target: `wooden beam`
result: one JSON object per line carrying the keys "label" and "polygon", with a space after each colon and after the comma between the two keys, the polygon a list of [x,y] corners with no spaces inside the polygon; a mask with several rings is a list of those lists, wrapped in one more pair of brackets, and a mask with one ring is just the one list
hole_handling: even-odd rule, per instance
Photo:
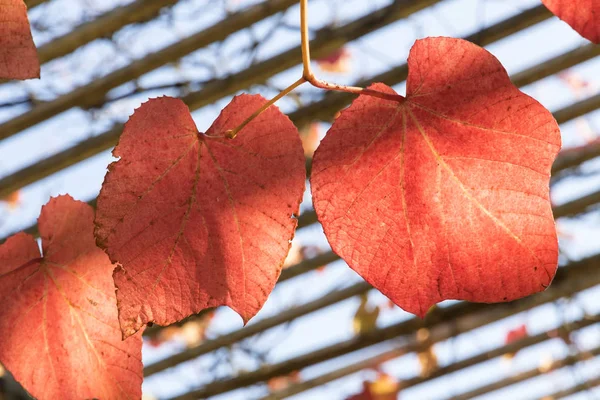
{"label": "wooden beam", "polygon": [[[451,400],[469,400],[504,388],[508,386],[528,380],[542,375],[546,373],[541,368],[534,368],[492,383],[451,398]],[[561,368],[574,365],[581,361],[586,357],[592,356],[593,357],[600,355],[600,347],[593,348],[595,349],[577,354],[568,356],[562,359],[553,361],[548,370],[552,371]]]}
{"label": "wooden beam", "polygon": [[[155,53],[150,54],[102,77],[46,103],[41,103],[30,110],[0,125],[0,140],[5,139],[39,123],[74,107],[90,107],[103,103],[107,92],[114,88],[181,57],[190,52],[220,40],[269,16],[284,10],[297,3],[297,0],[268,0],[231,16],[204,30]],[[322,29],[311,43],[311,49],[316,57],[327,54],[351,40],[356,39],[408,16],[417,11],[427,8],[441,0],[407,0],[394,2],[388,6],[373,12],[350,23],[334,29],[326,28]],[[236,91],[247,87],[253,83],[261,82],[273,75],[296,65],[301,58],[300,46],[249,68],[238,74],[243,79],[239,81],[227,79],[208,83],[202,91],[202,97],[195,93],[186,96],[189,102],[209,104],[224,96],[221,91]],[[206,94],[207,90],[211,92],[212,96]]]}
{"label": "wooden beam", "polygon": [[108,37],[120,29],[129,24],[144,22],[156,17],[162,8],[175,4],[179,0],[138,0],[130,4],[116,8],[97,17],[91,21],[75,27],[73,31],[60,37],[54,39],[50,42],[38,48],[38,56],[42,64],[66,55],[72,52],[78,48],[96,39]]}
{"label": "wooden beam", "polygon": [[24,1],[27,6],[28,10],[32,9],[44,3],[50,1],[48,0],[24,0]]}
{"label": "wooden beam", "polygon": [[310,353],[299,356],[230,378],[212,382],[199,389],[177,396],[172,400],[187,400],[210,397],[266,381],[274,377],[286,375],[294,371],[344,355],[366,347],[405,335],[414,334],[418,328],[427,327],[430,331],[459,330],[467,330],[476,328],[537,306],[594,286],[600,283],[600,270],[598,266],[600,254],[575,263],[568,267],[560,268],[554,281],[548,290],[510,303],[482,304],[462,302],[445,308],[437,308],[423,320],[415,318],[361,335],[340,343],[318,349]]}
{"label": "wooden beam", "polygon": [[[575,321],[557,328],[518,340],[491,350],[485,351],[453,363],[436,369],[426,377],[417,376],[407,379],[403,379],[400,383],[401,391],[462,370],[506,354],[513,354],[525,348],[553,339],[550,335],[557,329],[561,329],[569,333],[598,323],[600,319],[597,317]],[[280,400],[312,389],[342,378],[366,369],[375,368],[384,363],[406,354],[407,345],[380,353],[377,355],[305,381],[293,384],[281,390],[271,393],[259,400]],[[424,350],[421,343],[412,343],[413,351],[416,352]],[[453,336],[442,338],[446,340]]]}
{"label": "wooden beam", "polygon": [[[116,125],[112,129],[18,171],[0,180],[0,197],[6,196],[19,189],[113,147],[117,142],[122,130],[122,125]],[[251,68],[247,74],[237,74],[225,79],[216,81],[211,88],[204,89],[183,98],[193,111],[223,96],[232,94],[266,78],[265,65],[261,67]],[[290,114],[290,117],[299,128],[315,120],[330,120],[334,114],[349,103],[353,97],[342,93],[328,93],[322,100],[301,108]],[[516,83],[527,83],[534,79],[540,79],[548,74],[556,73],[565,68],[575,65],[583,59],[588,59],[596,55],[600,46],[587,46],[567,53],[542,63],[547,66],[540,72],[536,66],[516,75]],[[523,14],[501,22],[487,29],[467,37],[488,44],[501,37],[500,32],[509,37],[515,28],[545,18],[545,13],[537,7]],[[370,82],[385,82],[391,85],[402,82],[406,77],[408,66],[404,65],[355,84],[363,87]],[[298,49],[298,53],[294,58],[296,63],[300,61]],[[277,64],[282,59],[276,58],[271,64]]]}

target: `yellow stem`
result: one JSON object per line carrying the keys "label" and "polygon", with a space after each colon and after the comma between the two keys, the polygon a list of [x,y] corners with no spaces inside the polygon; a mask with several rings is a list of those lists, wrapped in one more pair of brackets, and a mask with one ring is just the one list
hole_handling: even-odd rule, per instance
{"label": "yellow stem", "polygon": [[[312,85],[321,89],[338,91],[361,95],[367,95],[393,101],[401,102],[405,100],[403,96],[395,94],[381,92],[376,90],[365,88],[334,84],[319,79],[315,77],[311,69],[311,65],[308,23],[308,0],[300,0],[301,20],[300,26],[301,30],[301,44],[303,68],[303,76],[265,104],[251,115],[238,126],[225,132],[225,137],[232,139],[236,137],[238,133],[252,121],[277,101],[288,94],[303,83],[308,82]],[[208,137],[224,137],[222,136],[212,136],[204,135]]]}
{"label": "yellow stem", "polygon": [[235,138],[239,132],[253,120],[261,114],[277,101],[283,97],[302,84],[306,82],[306,78],[302,77],[282,91],[276,96],[270,100],[262,106],[239,125],[236,128],[225,131],[225,136],[230,139]]}
{"label": "yellow stem", "polygon": [[308,33],[308,0],[300,0],[301,20],[300,24],[301,34],[301,43],[303,66],[303,76],[305,80],[315,87],[327,90],[339,91],[344,92],[361,95],[367,95],[393,101],[401,102],[405,100],[402,95],[386,93],[366,88],[342,85],[330,83],[316,78],[311,69],[310,47]]}
{"label": "yellow stem", "polygon": [[307,0],[300,0],[301,19],[300,23],[301,35],[301,45],[303,65],[303,75],[306,80],[310,82],[311,78],[315,78],[311,70],[311,63],[310,52],[308,22],[308,7]]}

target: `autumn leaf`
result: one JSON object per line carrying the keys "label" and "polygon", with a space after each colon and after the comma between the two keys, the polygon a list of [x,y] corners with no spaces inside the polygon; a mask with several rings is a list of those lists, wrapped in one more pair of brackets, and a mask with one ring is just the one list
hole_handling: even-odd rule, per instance
{"label": "autumn leaf", "polygon": [[385,373],[379,373],[377,379],[369,384],[369,387],[373,400],[398,400],[398,393],[400,389],[400,384],[397,379]]}
{"label": "autumn leaf", "polygon": [[[304,260],[311,259],[323,254],[323,250],[319,246],[311,245],[304,245],[301,249],[302,256]],[[328,264],[324,264],[314,269],[314,271],[321,274],[325,272]]]}
{"label": "autumn leaf", "polygon": [[39,78],[40,74],[40,66],[35,46],[33,42],[27,15],[27,8],[23,0],[3,0],[0,5],[0,79],[21,79]]}
{"label": "autumn leaf", "polygon": [[317,64],[322,71],[332,73],[345,73],[350,70],[349,61],[351,57],[351,53],[349,51],[346,47],[341,47],[324,57],[316,59]]}
{"label": "autumn leaf", "polygon": [[505,344],[509,344],[524,338],[528,336],[527,326],[524,323],[516,328],[512,329],[507,332],[505,340]]}
{"label": "autumn leaf", "polygon": [[31,394],[39,399],[139,399],[141,395],[142,371],[140,334],[121,342],[112,272],[113,267],[105,253],[95,246],[93,234],[93,208],[66,195],[51,199],[42,209],[38,222],[42,243],[42,257],[36,241],[32,236],[22,233],[13,236],[0,246],[0,335],[0,361]]}
{"label": "autumn leaf", "polygon": [[353,318],[353,329],[355,334],[359,335],[367,333],[375,329],[377,325],[377,321],[379,314],[380,310],[378,306],[372,307],[368,307],[368,294],[366,293],[360,296],[361,301],[359,306]]}
{"label": "autumn leaf", "polygon": [[348,400],[397,400],[400,389],[400,384],[397,379],[383,372],[379,372],[376,380],[372,382],[368,381],[363,382],[363,390],[359,393],[358,393],[346,399]]}
{"label": "autumn leaf", "polygon": [[318,146],[320,139],[320,131],[318,123],[311,123],[304,128],[300,131],[300,135],[302,142],[305,157],[312,157],[315,151]]}
{"label": "autumn leaf", "polygon": [[420,376],[424,378],[430,377],[439,367],[437,356],[435,353],[433,343],[431,339],[429,330],[425,328],[420,328],[416,334],[416,338],[422,349],[417,352],[417,358],[420,368]]}
{"label": "autumn leaf", "polygon": [[566,346],[570,346],[574,344],[573,340],[571,337],[571,332],[565,327],[563,326],[549,332],[548,336],[552,338],[558,338],[563,341],[563,342]]}
{"label": "autumn leaf", "polygon": [[206,338],[206,332],[210,325],[215,315],[215,311],[213,310],[208,312],[200,317],[187,322],[181,327],[181,336],[184,342],[188,348],[198,347]]}
{"label": "autumn leaf", "polygon": [[395,308],[396,306],[396,304],[392,301],[388,299],[387,299],[384,304],[383,308],[387,310],[391,310]]}
{"label": "autumn leaf", "polygon": [[285,389],[291,385],[295,383],[301,382],[301,376],[299,371],[292,371],[289,375],[279,376],[270,379],[266,382],[270,392],[274,392],[279,391]]}
{"label": "autumn leaf", "polygon": [[[311,181],[314,207],[333,250],[367,281],[405,310],[423,317],[431,305],[446,299],[459,299],[487,303],[509,301],[544,290],[552,281],[557,267],[558,251],[556,232],[549,197],[550,167],[560,147],[560,132],[552,115],[536,101],[516,89],[498,60],[485,50],[464,40],[445,38],[429,38],[415,42],[410,54],[406,97],[402,102],[362,95],[337,119],[315,153]],[[384,84],[375,84],[370,89],[391,94],[396,93]]]}
{"label": "autumn leaf", "polygon": [[[588,81],[584,79],[576,73],[571,71],[566,71],[557,75],[569,88],[577,100],[582,100],[597,93],[598,91],[598,85],[593,85]],[[575,132],[587,143],[593,142],[597,135],[592,126],[586,118],[577,118],[575,121],[576,128]]]}
{"label": "autumn leaf", "polygon": [[21,194],[20,190],[17,190],[2,198],[0,198],[0,202],[6,203],[10,210],[15,210],[21,203]]}
{"label": "autumn leaf", "polygon": [[540,373],[548,373],[559,366],[552,357],[552,355],[548,353],[546,353],[542,358],[539,363],[538,369]]}
{"label": "autumn leaf", "polygon": [[292,242],[287,256],[284,261],[283,266],[284,269],[288,268],[297,264],[301,262],[304,258],[302,251],[303,247],[298,238],[296,236]]}
{"label": "autumn leaf", "polygon": [[275,107],[271,107],[248,125],[233,140],[223,137],[225,130],[234,128],[267,101],[258,95],[242,95],[234,98],[207,132],[210,138],[198,132],[186,105],[181,100],[165,97],[151,100],[141,106],[128,121],[113,155],[122,159],[110,165],[98,200],[96,220],[97,244],[106,250],[112,260],[123,265],[114,272],[120,321],[124,337],[128,337],[149,322],[168,325],[206,308],[227,304],[247,322],[262,306],[280,274],[297,222],[292,216],[298,212],[305,185],[305,165],[299,133],[290,120]]}
{"label": "autumn leaf", "polygon": [[582,36],[595,43],[600,45],[600,3],[596,0],[542,0],[542,3],[554,14],[569,25]]}
{"label": "autumn leaf", "polygon": [[[505,345],[512,343],[528,336],[528,334],[526,325],[522,324],[522,325],[508,331],[505,337]],[[503,359],[510,362],[515,356],[517,352],[509,352],[502,356]]]}

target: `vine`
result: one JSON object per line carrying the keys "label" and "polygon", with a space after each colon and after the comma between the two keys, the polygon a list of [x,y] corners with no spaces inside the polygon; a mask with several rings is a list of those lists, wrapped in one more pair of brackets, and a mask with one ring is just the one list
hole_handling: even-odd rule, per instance
{"label": "vine", "polygon": [[[66,195],[51,199],[40,213],[41,254],[34,237],[21,232],[0,245],[0,360],[29,392],[41,399],[63,398],[66,390],[72,398],[140,398],[143,373],[141,359],[141,332],[150,324],[168,325],[213,306],[228,305],[247,323],[261,308],[278,280],[293,237],[306,180],[305,159],[297,127],[273,104],[306,82],[318,88],[358,95],[350,107],[342,111],[315,152],[310,180],[314,208],[332,249],[366,280],[400,307],[423,318],[433,305],[448,298],[488,303],[510,301],[544,290],[552,281],[557,269],[558,247],[548,188],[551,165],[561,146],[559,127],[549,111],[514,86],[499,61],[486,50],[464,40],[441,37],[417,40],[409,53],[406,97],[380,82],[365,88],[339,85],[318,79],[311,70],[307,0],[300,0],[302,76],[272,99],[244,94],[235,97],[206,132],[198,132],[187,106],[179,99],[164,97],[148,100],[131,115],[112,154],[120,159],[109,166],[95,209]],[[0,25],[0,35],[7,45],[0,48],[0,79],[26,79],[40,74],[23,0],[8,0],[0,4],[0,12],[10,24]],[[543,0],[547,7],[592,41],[599,42],[600,10],[585,2]],[[22,352],[18,336],[27,338],[28,352]]]}

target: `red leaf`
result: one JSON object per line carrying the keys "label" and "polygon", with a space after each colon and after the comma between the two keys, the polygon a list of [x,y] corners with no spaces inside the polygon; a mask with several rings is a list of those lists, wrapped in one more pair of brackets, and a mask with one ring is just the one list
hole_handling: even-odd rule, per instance
{"label": "red leaf", "polygon": [[14,210],[20,206],[21,202],[21,194],[20,190],[18,190],[11,193],[5,197],[0,198],[0,202],[6,203],[8,206],[10,210]]}
{"label": "red leaf", "polygon": [[344,73],[349,71],[349,61],[351,57],[351,53],[349,51],[346,47],[341,47],[336,50],[325,57],[320,58],[316,59],[317,64],[324,72],[339,73]]}
{"label": "red leaf", "polygon": [[[522,324],[516,328],[508,331],[505,338],[505,344],[509,344],[519,340],[528,336],[526,325]],[[506,353],[503,357],[508,360],[512,360],[517,352],[510,353]]]}
{"label": "red leaf", "polygon": [[299,371],[293,371],[287,375],[273,377],[267,381],[267,386],[270,392],[275,392],[280,391],[296,383],[301,382],[301,376]]}
{"label": "red leaf", "polygon": [[89,205],[74,200],[67,195],[51,199],[43,208],[38,222],[42,239],[43,257],[41,257],[36,240],[30,235],[20,233],[8,239],[0,248],[0,355],[0,360],[33,396],[39,399],[78,399],[91,398],[112,399],[139,398],[141,394],[142,373],[141,352],[141,336],[137,336],[121,341],[112,273],[113,267],[105,253],[95,246],[93,234],[93,210]]}
{"label": "red leaf", "polygon": [[368,306],[368,294],[366,293],[360,296],[361,302],[357,310],[354,315],[353,320],[353,329],[355,334],[358,335],[365,334],[374,330],[377,326],[377,320],[381,309],[377,306],[371,307]]}
{"label": "red leaf", "polygon": [[40,74],[40,66],[35,46],[31,35],[29,22],[27,16],[27,8],[23,0],[5,0],[0,3],[0,61],[0,79],[22,79],[39,78]]}
{"label": "red leaf", "polygon": [[[430,306],[445,299],[461,299],[479,302],[510,301],[542,290],[549,285],[555,273],[558,255],[556,234],[549,198],[550,167],[560,147],[559,129],[551,114],[534,100],[517,89],[498,60],[485,50],[464,40],[444,38],[429,38],[416,42],[410,53],[407,98],[401,103],[362,95],[337,119],[316,152],[313,164],[312,184],[314,206],[332,247],[352,268],[402,308],[423,317]],[[393,89],[377,83],[372,89],[393,94]]]}
{"label": "red leaf", "polygon": [[[187,107],[178,99],[164,97],[146,102],[131,117],[113,154],[122,160],[110,165],[98,202],[96,221],[97,243],[106,250],[112,260],[123,265],[114,272],[121,327],[125,338],[149,322],[167,325],[208,307],[228,305],[247,322],[262,306],[280,274],[297,222],[291,215],[297,213],[304,189],[305,169],[302,145],[296,127],[275,107],[271,107],[242,130],[235,139],[208,138],[198,133]],[[220,135],[236,126],[266,102],[261,96],[240,95],[225,108],[209,130],[207,135]]]}
{"label": "red leaf", "polygon": [[508,331],[505,338],[505,344],[509,344],[516,341],[526,337],[528,336],[527,327],[523,324],[518,327]]}
{"label": "red leaf", "polygon": [[543,4],[554,14],[569,25],[582,36],[595,43],[600,45],[600,3],[596,0],[542,0]]}
{"label": "red leaf", "polygon": [[400,384],[397,379],[385,373],[379,373],[377,378],[374,382],[366,381],[363,382],[363,388],[361,392],[346,399],[348,400],[396,400],[399,398]]}

